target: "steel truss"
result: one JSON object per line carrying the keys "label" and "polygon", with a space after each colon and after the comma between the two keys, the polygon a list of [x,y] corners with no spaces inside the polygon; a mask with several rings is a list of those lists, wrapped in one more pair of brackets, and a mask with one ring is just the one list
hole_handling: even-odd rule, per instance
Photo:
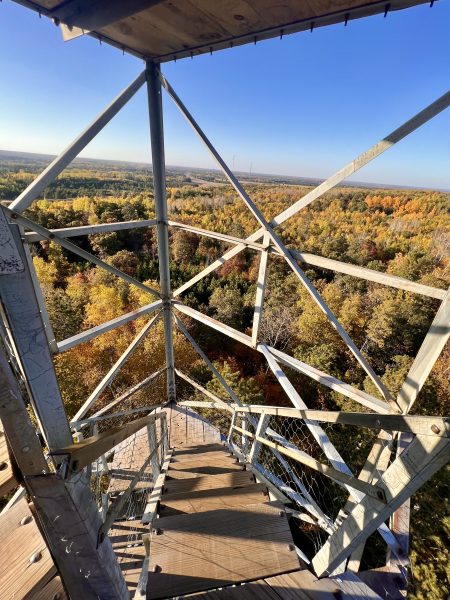
{"label": "steel truss", "polygon": [[[447,108],[450,103],[449,91],[268,222],[238,181],[155,63],[148,62],[144,71],[43,171],[9,207],[0,208],[0,291],[4,341],[18,377],[24,381],[44,438],[56,464],[72,442],[70,427],[79,431],[87,424],[105,418],[114,406],[166,372],[168,402],[176,402],[176,375],[210,399],[206,402],[190,401],[182,404],[224,410],[232,416],[228,439],[241,458],[281,496],[292,499],[301,510],[299,518],[317,524],[330,536],[311,561],[318,576],[348,569],[358,570],[362,549],[368,536],[377,529],[389,547],[389,566],[399,571],[407,566],[408,499],[417,488],[450,459],[450,434],[447,420],[437,417],[417,417],[408,414],[450,335],[450,292],[384,273],[287,248],[275,230],[281,224]],[[156,219],[49,230],[26,218],[22,213],[121,109],[146,82],[148,93]],[[392,395],[301,268],[299,262],[441,300],[440,307],[396,399]],[[162,88],[169,95],[222,170],[231,185],[260,225],[246,240],[168,220],[166,192],[162,100]],[[26,244],[47,239],[157,298],[150,304],[65,340],[55,342]],[[260,327],[264,311],[268,261],[283,258],[377,388],[381,400],[261,342]],[[261,353],[295,409],[244,406],[177,315],[181,313]],[[69,426],[57,382],[50,354],[65,351],[139,317],[155,313],[85,401]],[[183,293],[248,247],[261,253],[251,337],[187,306],[180,299]],[[159,259],[160,291],[155,290],[71,243],[70,237],[142,227],[156,227]],[[166,367],[153,373],[86,420],[82,420],[160,317],[163,321],[166,353]],[[169,227],[188,231],[234,245],[224,255],[172,292],[169,267]],[[377,429],[380,433],[360,475],[354,474],[332,443],[320,423],[337,423]],[[283,364],[374,411],[359,413],[310,411],[282,369]],[[289,464],[291,459],[328,477],[348,491],[348,502],[334,522],[320,507]],[[212,393],[176,368],[173,349],[173,322],[223,386],[224,398]],[[329,463],[314,459],[270,426],[271,418],[278,416],[302,420]],[[26,413],[17,409],[13,428],[3,405],[0,411],[14,453],[19,456],[24,444],[14,434],[14,428],[24,432],[35,463],[45,471],[42,453],[30,436]],[[124,585],[111,550],[102,542],[102,561],[109,565],[92,594],[106,588],[110,597],[120,597]],[[290,475],[298,489],[293,489],[257,461],[264,446]],[[77,493],[90,508],[86,481],[79,477],[76,493],[65,483],[58,486],[60,497],[69,503]],[[398,439],[398,454],[391,460],[381,442],[387,439]],[[81,592],[63,560],[59,566],[74,594]],[[45,477],[39,485],[24,481],[38,498],[45,496]],[[45,523],[51,506],[37,502]],[[2,366],[5,378],[15,390],[7,365]],[[241,435],[242,448],[232,443],[234,431]],[[155,462],[157,447],[154,440],[148,461]],[[96,450],[98,443],[92,439],[82,447]],[[17,392],[12,404],[22,405],[21,394]],[[23,468],[36,476],[34,462]],[[55,532],[48,531],[49,544],[55,543]],[[135,430],[131,424],[123,435]],[[113,510],[106,521],[112,523]],[[92,597],[83,589],[84,598]]]}

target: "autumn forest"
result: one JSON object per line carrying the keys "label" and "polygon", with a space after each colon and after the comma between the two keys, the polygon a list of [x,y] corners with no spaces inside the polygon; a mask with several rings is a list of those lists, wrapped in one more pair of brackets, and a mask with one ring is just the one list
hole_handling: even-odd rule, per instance
{"label": "autumn forest", "polygon": [[[357,265],[444,290],[450,286],[450,242],[449,193],[430,190],[367,188],[352,186],[336,188],[295,215],[278,229],[288,248]],[[302,263],[302,268],[394,396],[398,391],[439,306],[439,300]],[[25,215],[48,229],[155,218],[151,174],[145,167],[121,164],[79,162],[67,169]],[[380,394],[282,258],[271,252],[260,340],[375,396]],[[154,301],[148,294],[46,240],[29,244],[56,340],[62,340]],[[446,599],[450,589],[450,469],[442,470],[411,499],[411,599]],[[229,186],[215,173],[170,169],[166,180],[170,220],[245,239],[258,228],[257,222]],[[248,248],[182,294],[181,301],[242,332],[251,334],[260,252]],[[183,316],[184,324],[243,402],[290,406],[289,401],[260,354]],[[149,319],[142,317],[55,356],[54,361],[68,416],[73,416],[105,374]],[[155,227],[108,232],[71,239],[79,246],[158,290],[158,260]],[[176,289],[224,253],[231,245],[171,226],[170,241],[172,288]],[[163,325],[159,321],[94,406],[97,411],[133,385],[164,366]],[[254,177],[243,184],[267,219],[274,217],[311,189],[298,183]],[[444,349],[414,407],[413,413],[448,415],[450,348]],[[285,371],[309,408],[361,411],[361,405],[289,369]],[[221,397],[223,390],[180,331],[174,331],[176,365],[194,380]],[[39,161],[5,159],[0,162],[0,200],[13,200],[40,169]],[[165,379],[163,375],[115,408],[122,409],[161,403],[165,394]],[[177,380],[177,396],[187,399],[200,399],[200,394],[182,380]],[[355,443],[364,444],[364,440],[353,440],[353,444],[342,443],[342,452],[351,453]]]}

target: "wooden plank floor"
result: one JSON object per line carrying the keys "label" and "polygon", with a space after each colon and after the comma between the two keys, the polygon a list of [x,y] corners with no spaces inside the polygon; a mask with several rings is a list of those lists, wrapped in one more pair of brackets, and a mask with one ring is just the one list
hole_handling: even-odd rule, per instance
{"label": "wooden plank floor", "polygon": [[152,534],[150,570],[146,597],[152,599],[165,598],[239,582],[247,581],[300,568],[286,515],[281,504],[268,502],[244,506],[160,518],[155,522],[156,534]]}
{"label": "wooden plank floor", "polygon": [[[0,599],[5,600],[27,599],[35,596],[50,580],[56,573],[56,569],[49,551],[40,532],[26,500],[22,499],[0,517],[1,546]],[[33,562],[29,562],[33,554],[38,559]]]}
{"label": "wooden plank floor", "polygon": [[[175,599],[199,597],[208,600],[337,600],[351,600],[372,599],[376,597],[360,593],[362,588],[358,583],[353,589],[351,583],[330,579],[318,580],[298,559],[284,507],[280,502],[270,502],[266,485],[256,483],[252,473],[243,469],[220,441],[220,435],[201,419],[195,422],[195,412],[182,409],[168,408],[167,412],[173,450],[159,505],[158,517],[153,522],[151,534],[150,557],[146,590],[141,590],[149,600]],[[136,591],[142,572],[145,549],[139,538],[147,529],[136,516],[134,521],[116,521],[112,541],[132,598]]]}
{"label": "wooden plank floor", "polygon": [[1,422],[0,423],[0,496],[6,495],[17,487],[18,484],[13,472],[10,457],[8,451],[6,439]]}
{"label": "wooden plank floor", "polygon": [[171,444],[176,441],[172,459],[169,466],[158,513],[152,532],[147,594],[148,599],[168,598],[212,588],[269,576],[300,568],[296,554],[286,514],[281,504],[269,501],[266,486],[256,483],[252,473],[245,470],[221,443],[218,433],[201,419],[196,419],[194,411],[172,410],[170,416]]}

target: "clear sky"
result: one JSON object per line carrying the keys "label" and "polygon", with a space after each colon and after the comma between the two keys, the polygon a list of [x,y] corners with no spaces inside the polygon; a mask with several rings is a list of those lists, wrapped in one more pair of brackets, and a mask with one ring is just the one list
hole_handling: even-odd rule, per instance
{"label": "clear sky", "polygon": [[[238,170],[299,176],[325,178],[450,88],[450,0],[438,0],[431,9],[428,4],[406,10],[342,24],[233,49],[167,64],[162,68],[172,84],[230,166]],[[0,149],[57,154],[93,119],[92,118],[143,69],[143,62],[86,36],[64,44],[59,29],[48,20],[8,0],[0,2]],[[355,175],[354,180],[450,189],[450,108]],[[150,162],[148,119],[145,95],[143,89],[83,152],[88,157]],[[207,167],[214,166],[208,155],[167,97],[165,107],[166,160],[169,165]]]}

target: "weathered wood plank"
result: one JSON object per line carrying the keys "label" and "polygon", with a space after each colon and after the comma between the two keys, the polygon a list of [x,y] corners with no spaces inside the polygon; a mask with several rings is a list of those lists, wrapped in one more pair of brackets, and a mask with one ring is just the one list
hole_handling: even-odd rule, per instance
{"label": "weathered wood plank", "polygon": [[37,592],[31,593],[33,594],[26,599],[28,600],[69,600],[69,599],[65,591],[60,577],[56,576],[45,585],[42,589]]}
{"label": "weathered wood plank", "polygon": [[23,599],[42,588],[57,572],[49,551],[25,499],[22,499],[6,513],[0,517],[2,568],[0,572],[0,597],[4,600]]}
{"label": "weathered wood plank", "polygon": [[247,581],[291,570],[298,569],[299,565],[287,519],[280,503],[266,503],[209,512],[160,518],[158,522],[158,535],[152,535],[152,545],[147,594],[150,599],[164,598],[238,582]]}
{"label": "weathered wood plank", "polygon": [[174,454],[170,463],[170,468],[175,468],[179,465],[183,465],[202,466],[206,464],[213,464],[222,463],[231,464],[236,461],[231,454],[224,449],[218,451],[202,452],[192,454],[188,453],[182,454],[176,453]]}
{"label": "weathered wood plank", "polygon": [[195,513],[226,508],[231,508],[235,506],[243,506],[260,502],[268,502],[267,487],[262,484],[251,484],[251,485],[239,488],[217,488],[177,494],[165,494],[160,505],[160,516],[165,517],[183,513]]}
{"label": "weathered wood plank", "polygon": [[211,423],[192,410],[185,407],[172,406],[164,410],[168,413],[168,418],[170,438],[170,445],[178,448],[186,445],[190,446],[200,444],[221,443],[221,436],[219,431],[211,425]]}
{"label": "weathered wood plank", "polygon": [[218,475],[222,473],[230,473],[233,471],[242,471],[244,467],[231,461],[227,463],[219,463],[215,465],[208,464],[198,465],[194,463],[186,463],[180,464],[177,469],[177,465],[171,466],[169,468],[169,477],[189,477],[189,473],[193,476],[198,474],[209,475]]}
{"label": "weathered wood plank", "polygon": [[235,471],[235,472],[216,475],[203,475],[198,477],[180,480],[166,480],[164,488],[164,492],[171,493],[179,493],[203,489],[207,489],[231,487],[242,487],[254,482],[253,474],[247,471]]}
{"label": "weathered wood plank", "polygon": [[341,593],[338,586],[327,579],[320,580],[307,569],[302,569],[290,573],[268,578],[264,581],[276,592],[281,600],[336,600],[338,597],[347,600]]}
{"label": "weathered wood plank", "polygon": [[180,448],[175,448],[173,452],[173,458],[184,457],[189,457],[198,454],[202,455],[211,452],[224,452],[231,455],[229,451],[224,445],[217,443],[211,443],[213,444],[189,445],[185,444]]}
{"label": "weathered wood plank", "polygon": [[5,495],[12,491],[18,484],[13,472],[11,461],[8,450],[7,441],[0,421],[0,497]]}

